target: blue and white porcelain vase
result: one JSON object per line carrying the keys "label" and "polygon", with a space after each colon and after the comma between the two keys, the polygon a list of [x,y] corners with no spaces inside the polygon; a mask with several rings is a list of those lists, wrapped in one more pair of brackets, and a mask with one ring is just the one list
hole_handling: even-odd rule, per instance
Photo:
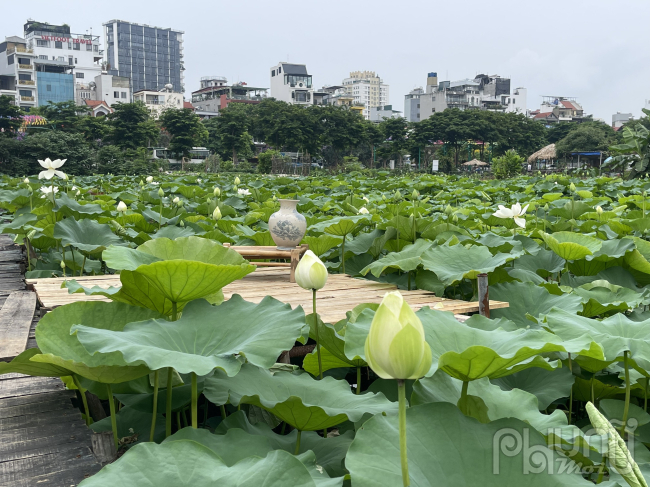
{"label": "blue and white porcelain vase", "polygon": [[269,219],[269,230],[273,240],[276,244],[279,250],[291,250],[299,245],[306,232],[307,225],[305,217],[298,212],[296,208],[299,200],[279,199],[280,205],[280,210],[271,215]]}

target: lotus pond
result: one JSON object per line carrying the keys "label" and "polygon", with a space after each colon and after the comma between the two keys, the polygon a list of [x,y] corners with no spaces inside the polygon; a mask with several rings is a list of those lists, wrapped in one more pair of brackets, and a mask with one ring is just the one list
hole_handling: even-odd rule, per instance
{"label": "lotus pond", "polygon": [[[81,177],[72,180],[0,179],[0,205],[5,211],[2,230],[30,248],[27,278],[65,276],[68,291],[109,297],[110,302],[86,301],[58,307],[41,318],[36,330],[37,346],[0,367],[0,372],[61,377],[69,388],[80,390],[80,408],[93,431],[113,431],[122,457],[80,485],[102,485],[319,487],[434,486],[532,486],[645,485],[650,472],[650,415],[647,410],[650,369],[650,262],[648,181],[554,176],[485,181],[437,176],[392,177],[387,172],[374,179],[355,173],[330,177],[299,178],[215,175],[160,174],[143,181],[125,176]],[[416,312],[432,362],[419,380],[405,380],[406,422],[401,425],[396,380],[381,378],[369,364],[367,340],[379,306],[360,303],[339,323],[323,323],[310,310],[295,309],[268,296],[256,305],[236,296],[224,301],[221,288],[255,270],[255,266],[224,245],[274,245],[268,227],[269,216],[279,209],[279,199],[295,199],[309,226],[304,241],[330,272],[390,283],[401,289],[426,289],[446,298],[477,300],[477,275],[488,273],[490,299],[509,302],[510,307],[458,322],[452,314],[426,307]],[[321,348],[291,364],[276,363],[283,351],[317,340]],[[79,275],[120,274],[120,288],[83,287]],[[87,413],[85,390],[104,400],[109,416],[96,421]],[[409,475],[403,481],[399,429],[406,430]],[[410,357],[390,349],[398,361]]]}

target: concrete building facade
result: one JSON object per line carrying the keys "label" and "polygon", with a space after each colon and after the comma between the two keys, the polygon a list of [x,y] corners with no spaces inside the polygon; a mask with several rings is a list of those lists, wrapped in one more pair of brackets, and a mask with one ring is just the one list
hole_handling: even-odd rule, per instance
{"label": "concrete building facade", "polygon": [[108,74],[132,79],[132,87],[134,92],[143,90],[156,91],[163,89],[166,85],[171,84],[174,92],[184,93],[183,38],[183,32],[176,30],[132,23],[120,20],[112,20],[103,24],[106,49],[106,58]]}
{"label": "concrete building facade", "polygon": [[378,123],[382,121],[387,118],[398,118],[402,116],[402,112],[393,109],[392,105],[384,105],[386,106],[374,107],[370,108],[370,121]]}
{"label": "concrete building facade", "polygon": [[363,115],[366,119],[370,119],[370,108],[389,105],[389,85],[385,84],[381,78],[373,71],[356,71],[350,73],[350,77],[343,80],[342,84],[346,87],[347,92],[354,97],[354,101],[364,105]]}
{"label": "concrete building facade", "polygon": [[420,121],[421,117],[421,96],[425,94],[424,89],[420,87],[413,90],[406,95],[405,94],[404,107],[404,116],[408,122],[416,122]]}
{"label": "concrete building facade", "polygon": [[621,127],[627,122],[634,119],[634,117],[632,113],[626,113],[616,112],[618,113],[612,115],[612,127],[615,128],[619,128]]}
{"label": "concrete building facade", "polygon": [[308,105],[313,104],[313,98],[314,90],[312,80],[312,76],[308,74],[306,65],[281,62],[274,66],[270,70],[270,75],[271,97],[291,104]]}
{"label": "concrete building facade", "polygon": [[136,91],[133,95],[133,102],[141,102],[145,104],[154,119],[158,119],[163,111],[170,108],[177,109],[183,109],[184,105],[183,94],[172,91],[171,84],[163,91],[156,91],[146,90]]}
{"label": "concrete building facade", "polygon": [[28,47],[25,39],[17,36],[5,37],[5,42],[0,43],[0,96],[8,96],[14,98],[14,104],[21,107],[27,111],[38,105],[38,88],[34,62],[35,56],[34,51]]}
{"label": "concrete building facade", "polygon": [[231,103],[256,104],[267,97],[268,88],[261,88],[248,86],[245,82],[241,82],[229,85],[226,77],[220,76],[205,76],[200,79],[201,87],[199,90],[192,92],[191,102],[200,113],[213,113],[216,117],[221,109],[225,108]]}

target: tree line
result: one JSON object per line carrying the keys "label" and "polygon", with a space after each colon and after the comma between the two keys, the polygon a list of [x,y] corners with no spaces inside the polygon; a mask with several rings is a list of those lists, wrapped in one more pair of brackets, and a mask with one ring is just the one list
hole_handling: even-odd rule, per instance
{"label": "tree line", "polygon": [[348,160],[360,161],[367,167],[385,167],[390,160],[400,161],[409,153],[412,161],[423,168],[430,167],[431,159],[440,159],[442,170],[451,171],[470,158],[476,157],[488,161],[513,149],[524,158],[550,143],[555,143],[559,153],[581,150],[603,150],[620,140],[620,136],[604,123],[592,121],[556,124],[550,127],[519,114],[476,110],[447,109],[419,122],[409,123],[403,118],[390,118],[378,123],[367,121],[355,111],[335,106],[298,106],[268,98],[257,104],[232,103],[212,119],[201,121],[191,109],[166,109],[158,120],[154,120],[145,105],[138,102],[113,105],[114,112],[104,117],[88,117],[89,108],[77,106],[71,101],[49,104],[31,111],[48,119],[46,126],[33,126],[19,133],[22,111],[10,103],[10,97],[0,97],[0,171],[12,174],[30,174],[37,170],[37,158],[68,158],[66,165],[72,174],[113,173],[140,173],[150,171],[150,148],[156,146],[166,147],[179,158],[188,155],[193,146],[206,146],[223,160],[237,163],[255,158],[260,148],[303,153],[323,162],[326,167],[336,167]]}

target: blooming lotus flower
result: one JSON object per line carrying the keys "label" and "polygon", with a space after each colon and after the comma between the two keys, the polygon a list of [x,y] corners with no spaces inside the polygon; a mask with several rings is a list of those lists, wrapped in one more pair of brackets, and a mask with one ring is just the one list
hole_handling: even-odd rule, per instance
{"label": "blooming lotus flower", "polygon": [[218,206],[217,206],[213,212],[213,214],[212,215],[215,220],[218,220],[222,218],[222,215],[220,210]]}
{"label": "blooming lotus flower", "polygon": [[148,183],[152,183],[154,178],[152,177],[154,176],[149,176],[146,178],[146,182]]}
{"label": "blooming lotus flower", "polygon": [[44,193],[43,197],[50,194],[55,194],[59,191],[57,187],[51,186],[42,186],[40,189],[40,191]]}
{"label": "blooming lotus flower", "polygon": [[359,209],[358,213],[361,214],[369,214],[369,212],[365,207],[361,207],[363,208]]}
{"label": "blooming lotus flower", "polygon": [[369,199],[365,196],[363,196],[362,199],[367,203],[369,203]]}
{"label": "blooming lotus flower", "polygon": [[241,195],[249,195],[251,194],[249,190],[247,189],[238,189],[238,194]]}
{"label": "blooming lotus flower", "polygon": [[58,171],[58,168],[62,166],[66,161],[68,159],[58,159],[51,161],[48,157],[44,160],[38,160],[39,164],[47,170],[40,172],[38,178],[41,179],[52,179],[55,175],[59,177],[65,179],[67,175],[61,171]]}
{"label": "blooming lotus flower", "polygon": [[71,191],[76,191],[78,189],[74,184],[71,188]]}
{"label": "blooming lotus flower", "polygon": [[365,344],[365,354],[367,363],[377,375],[384,379],[418,379],[422,377],[429,371],[432,361],[431,348],[425,340],[424,330],[420,320],[403,298],[399,291],[393,291],[386,294],[375,314]]}
{"label": "blooming lotus flower", "polygon": [[589,416],[590,421],[598,434],[607,438],[608,446],[606,454],[609,460],[610,465],[626,480],[629,485],[642,487],[643,486],[648,486],[637,464],[630,453],[624,441],[616,430],[611,424],[597,409],[591,402],[588,402],[585,408]]}
{"label": "blooming lotus flower", "polygon": [[241,182],[240,178],[238,177],[237,176],[234,180],[234,185],[239,185]]}
{"label": "blooming lotus flower", "polygon": [[199,185],[202,181],[202,179],[197,178],[196,181]]}
{"label": "blooming lotus flower", "polygon": [[526,212],[529,205],[526,205],[523,209],[519,203],[515,203],[510,209],[507,208],[502,205],[499,205],[499,210],[493,213],[493,216],[504,219],[513,218],[516,224],[521,228],[525,228],[526,224],[526,220],[522,217]]}
{"label": "blooming lotus flower", "polygon": [[81,193],[79,190],[75,193],[75,196],[79,196]]}
{"label": "blooming lotus flower", "polygon": [[125,203],[122,201],[120,201],[117,206],[117,211],[121,213],[122,213],[127,211],[127,207]]}
{"label": "blooming lotus flower", "polygon": [[309,249],[304,255],[298,264],[295,270],[295,279],[297,284],[304,289],[309,290],[318,290],[323,288],[327,282],[328,274],[327,269],[321,260]]}

